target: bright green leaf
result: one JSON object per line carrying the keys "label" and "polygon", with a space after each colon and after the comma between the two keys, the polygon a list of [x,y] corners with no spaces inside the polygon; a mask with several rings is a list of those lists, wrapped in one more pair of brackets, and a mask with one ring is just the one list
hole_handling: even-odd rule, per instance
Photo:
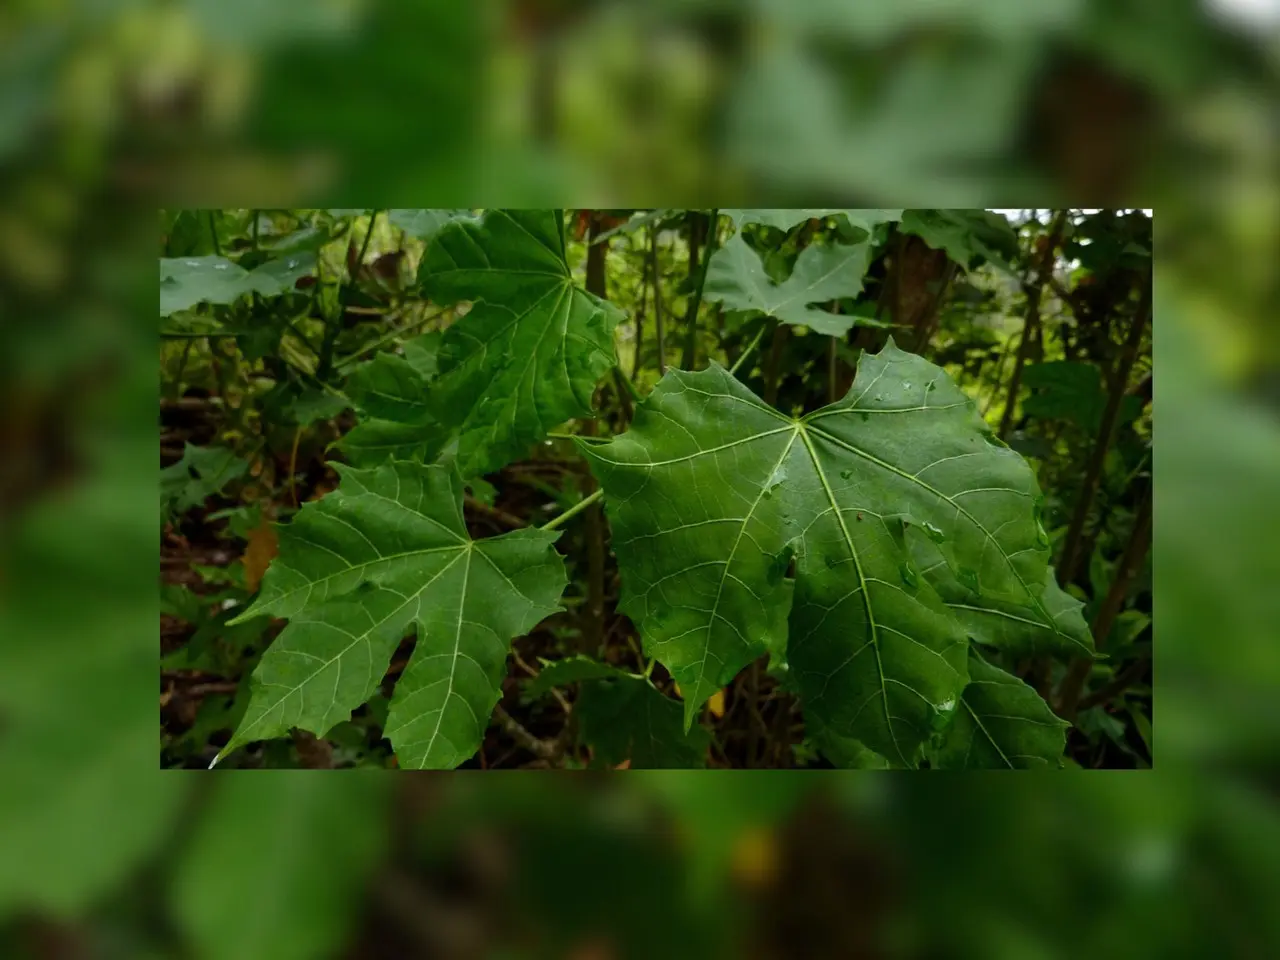
{"label": "bright green leaf", "polygon": [[456,474],[440,466],[395,461],[370,470],[338,467],[343,479],[337,491],[304,506],[292,523],[281,528],[279,556],[266,573],[257,601],[234,622],[268,613],[292,621],[264,654],[253,676],[253,697],[242,724],[221,755],[249,741],[279,736],[296,726],[322,735],[373,695],[402,636],[416,631],[417,647],[393,694],[386,733],[403,768],[452,768],[470,757],[479,745],[505,675],[508,642],[554,612],[565,583],[563,562],[552,546],[559,534],[529,528],[476,542],[469,538],[462,516],[462,484]]}

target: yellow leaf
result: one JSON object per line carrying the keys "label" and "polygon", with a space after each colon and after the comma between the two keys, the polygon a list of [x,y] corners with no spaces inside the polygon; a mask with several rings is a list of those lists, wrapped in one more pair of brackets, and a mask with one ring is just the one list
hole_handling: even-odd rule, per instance
{"label": "yellow leaf", "polygon": [[725,694],[723,690],[719,690],[710,697],[707,704],[710,712],[714,717],[718,718],[723,717],[725,710]]}
{"label": "yellow leaf", "polygon": [[264,516],[263,521],[248,535],[248,543],[242,558],[246,586],[251,593],[255,593],[269,564],[278,552],[278,542],[275,529],[269,517]]}

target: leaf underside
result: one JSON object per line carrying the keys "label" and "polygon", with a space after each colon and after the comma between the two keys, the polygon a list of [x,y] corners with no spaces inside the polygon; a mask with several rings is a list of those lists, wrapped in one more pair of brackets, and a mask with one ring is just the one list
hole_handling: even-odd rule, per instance
{"label": "leaf underside", "polygon": [[[967,640],[971,635],[999,649],[1087,654],[1093,648],[1077,602],[1053,585],[1047,539],[1038,521],[1039,488],[1026,461],[995,439],[971,402],[938,367],[889,343],[878,355],[863,357],[853,387],[842,400],[797,420],[777,413],[717,365],[696,373],[671,370],[638,410],[632,429],[604,446],[579,445],[603,487],[623,583],[620,609],[638,624],[648,653],[664,663],[684,692],[686,727],[706,700],[760,654],[785,644],[792,675],[806,708],[834,735],[856,740],[898,766],[916,766],[925,744],[950,723],[968,681]],[[785,573],[795,561],[795,595],[788,606]]]}
{"label": "leaf underside", "polygon": [[499,694],[510,641],[555,611],[566,581],[562,558],[552,549],[558,533],[526,529],[478,541],[469,538],[462,517],[462,484],[456,473],[441,466],[394,461],[368,471],[340,466],[341,487],[321,500],[307,505],[280,532],[280,553],[267,572],[258,600],[236,622],[266,613],[291,621],[263,656],[251,682],[251,699],[241,725],[222,754],[250,741],[283,735],[293,726],[323,735],[374,694],[401,639],[412,630],[418,642],[408,665],[395,687],[385,732],[403,768],[453,768],[476,752]]}

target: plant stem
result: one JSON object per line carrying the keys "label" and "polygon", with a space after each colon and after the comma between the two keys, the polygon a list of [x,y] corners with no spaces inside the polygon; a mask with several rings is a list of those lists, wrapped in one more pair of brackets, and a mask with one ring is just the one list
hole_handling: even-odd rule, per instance
{"label": "plant stem", "polygon": [[760,329],[752,340],[735,361],[729,370],[730,375],[735,375],[744,362],[758,346],[762,339],[769,325],[767,322],[762,322]]}
{"label": "plant stem", "polygon": [[1051,225],[1047,242],[1041,256],[1035,281],[1027,289],[1027,314],[1008,392],[1006,404],[997,436],[1002,440],[1006,439],[1012,425],[1017,406],[1023,370],[1035,340],[1040,318],[1040,302],[1044,286],[1052,273],[1058,244],[1065,229],[1069,210],[1060,210]]}
{"label": "plant stem", "polygon": [[[1150,549],[1152,526],[1152,493],[1149,485],[1142,498],[1128,543],[1116,570],[1106,597],[1096,615],[1091,629],[1099,649],[1105,643],[1128,595],[1132,580],[1137,574]],[[1058,712],[1063,718],[1073,722],[1078,711],[1080,698],[1094,661],[1081,658],[1072,663],[1062,684],[1058,699]]]}
{"label": "plant stem", "polygon": [[545,524],[539,529],[546,530],[555,530],[580,513],[589,508],[603,497],[603,490],[598,487],[595,491],[555,518]]}
{"label": "plant stem", "polygon": [[493,717],[508,735],[523,747],[541,759],[552,760],[557,757],[559,750],[557,742],[542,740],[534,736],[508,713],[501,705],[496,705],[494,711]]}
{"label": "plant stem", "polygon": [[207,214],[207,219],[213,247],[215,255],[221,256],[222,254],[217,232],[215,219],[216,211],[210,210]]}
{"label": "plant stem", "polygon": [[649,230],[650,238],[649,256],[650,270],[653,287],[654,310],[659,373],[664,376],[666,371],[664,326],[657,257],[657,231],[652,225]]}
{"label": "plant stem", "polygon": [[1077,572],[1081,543],[1091,505],[1104,470],[1106,458],[1115,434],[1128,381],[1137,358],[1143,337],[1151,315],[1152,282],[1148,273],[1138,309],[1130,328],[1119,363],[1113,373],[1107,402],[1100,428],[1065,540],[1057,572],[1059,581],[1064,586],[1072,582]]}
{"label": "plant stem", "polygon": [[[687,337],[682,364],[683,369],[692,369],[696,366],[697,356],[698,322],[699,312],[710,262],[713,255],[718,247],[718,227],[719,209],[712,209],[706,228],[705,248],[702,252],[701,264],[699,268],[697,239],[691,228],[690,235],[690,276],[698,268],[698,278],[686,313]],[[696,215],[690,212],[691,217]]]}
{"label": "plant stem", "polygon": [[[354,287],[358,279],[359,272],[369,245],[380,210],[374,209],[371,216],[368,229],[349,280],[349,284],[344,290],[344,294],[340,299],[339,315],[331,320],[326,317],[326,330],[321,346],[316,375],[322,381],[326,381],[333,370],[333,354],[337,338],[341,330],[349,290]],[[358,218],[353,221],[350,237],[354,237]]]}

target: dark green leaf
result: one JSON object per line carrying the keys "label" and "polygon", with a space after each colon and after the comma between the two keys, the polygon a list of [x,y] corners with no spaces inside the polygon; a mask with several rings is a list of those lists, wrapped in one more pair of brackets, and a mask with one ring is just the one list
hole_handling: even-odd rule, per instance
{"label": "dark green leaf", "polygon": [[[1025,460],[991,438],[991,429],[941,369],[890,344],[879,355],[862,357],[854,384],[844,400],[797,420],[772,410],[718,366],[696,373],[671,370],[637,412],[633,428],[605,446],[581,445],[603,487],[624,586],[620,608],[639,625],[648,652],[666,665],[686,695],[686,724],[708,697],[788,632],[787,660],[806,707],[841,737],[855,738],[896,764],[914,766],[920,749],[953,714],[967,679],[965,648],[970,618],[986,618],[1010,633],[1083,633],[1068,639],[1088,650],[1083,621],[1055,608],[1047,594],[1049,548],[1033,509],[1040,492]],[[930,544],[963,592],[945,604],[916,561],[911,540]],[[796,565],[795,595],[788,622],[782,576],[792,556]]]}
{"label": "dark green leaf", "polygon": [[696,725],[686,732],[682,724],[680,704],[666,697],[644,678],[625,676],[585,683],[573,710],[579,725],[580,741],[592,747],[595,763],[615,767],[629,759],[631,769],[700,767],[705,765],[705,753],[710,741],[709,732]]}
{"label": "dark green leaf", "polygon": [[590,680],[627,677],[631,675],[608,664],[583,656],[575,656],[556,661],[544,662],[540,674],[524,682],[524,696],[531,701],[547,694],[552,688]]}
{"label": "dark green leaf", "polygon": [[963,694],[961,708],[944,734],[935,756],[936,766],[945,769],[1003,768],[1020,769],[1059,765],[1065,748],[1065,732],[1069,724],[1057,717],[1041,697],[1024,682],[987,662],[975,652],[971,652],[969,666],[970,682]]}

